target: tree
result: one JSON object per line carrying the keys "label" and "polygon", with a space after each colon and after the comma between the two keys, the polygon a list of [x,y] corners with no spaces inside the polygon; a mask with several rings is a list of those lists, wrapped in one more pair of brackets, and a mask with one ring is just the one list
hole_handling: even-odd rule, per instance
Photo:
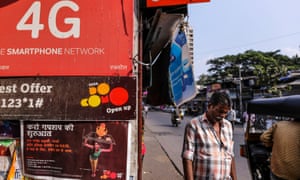
{"label": "tree", "polygon": [[198,84],[202,85],[213,82],[222,81],[226,79],[234,78],[239,77],[239,69],[240,67],[242,77],[255,76],[256,78],[256,85],[259,87],[266,87],[266,88],[274,91],[274,88],[277,83],[279,78],[286,75],[288,71],[293,70],[300,69],[300,60],[297,56],[290,58],[288,56],[279,54],[280,50],[273,51],[269,52],[265,52],[250,50],[248,50],[242,53],[235,55],[228,55],[208,60],[207,64],[211,67],[208,69],[209,75],[201,75]]}

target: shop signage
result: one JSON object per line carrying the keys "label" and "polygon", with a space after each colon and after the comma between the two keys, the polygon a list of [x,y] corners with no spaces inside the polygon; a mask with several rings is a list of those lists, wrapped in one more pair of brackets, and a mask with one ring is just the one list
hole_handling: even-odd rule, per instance
{"label": "shop signage", "polygon": [[170,90],[172,93],[172,100],[175,105],[179,106],[189,101],[195,97],[197,92],[193,69],[193,64],[191,59],[189,55],[189,49],[187,39],[184,31],[177,28],[172,38],[172,42],[170,46],[170,53],[169,76]]}
{"label": "shop signage", "polygon": [[129,76],[132,72],[133,22],[133,0],[113,1],[88,0],[88,4],[86,0],[56,0],[38,1],[34,0],[14,1],[8,1],[4,0],[0,5],[0,22],[1,26],[0,31],[0,76],[50,76],[54,75],[59,76],[77,75],[82,76]]}
{"label": "shop signage", "polygon": [[129,77],[113,77],[39,77],[33,78],[29,77],[17,78],[0,78],[0,118],[9,120],[30,119],[46,119],[69,120],[130,120],[135,119],[136,89],[136,82],[135,78]]}

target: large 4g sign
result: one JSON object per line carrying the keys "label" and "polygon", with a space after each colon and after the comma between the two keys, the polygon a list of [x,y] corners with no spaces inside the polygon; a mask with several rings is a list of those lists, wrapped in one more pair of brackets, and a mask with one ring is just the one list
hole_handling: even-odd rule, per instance
{"label": "large 4g sign", "polygon": [[0,31],[0,76],[33,76],[37,75],[48,76],[90,75],[97,76],[130,76],[132,72],[133,22],[134,17],[133,8],[133,0],[112,1],[104,0],[49,0],[45,1],[24,0],[20,1],[6,1],[11,3],[0,3],[0,22],[1,26]]}
{"label": "large 4g sign", "polygon": [[[68,31],[64,32],[60,31],[57,26],[56,19],[58,12],[64,8],[68,8],[75,12],[79,10],[79,7],[75,2],[71,1],[60,1],[55,3],[51,9],[50,8],[48,19],[48,26],[50,31],[52,35],[58,38],[62,38],[62,39],[71,37],[72,36],[75,38],[79,38],[80,34],[80,19],[78,18],[66,18],[64,22],[67,24],[72,24],[72,28]],[[17,25],[17,29],[20,30],[27,30],[31,31],[31,37],[34,38],[38,38],[39,36],[39,31],[44,29],[44,24],[40,24],[41,6],[41,2],[36,0],[26,12]],[[32,23],[30,24],[26,24],[30,17],[32,17]]]}

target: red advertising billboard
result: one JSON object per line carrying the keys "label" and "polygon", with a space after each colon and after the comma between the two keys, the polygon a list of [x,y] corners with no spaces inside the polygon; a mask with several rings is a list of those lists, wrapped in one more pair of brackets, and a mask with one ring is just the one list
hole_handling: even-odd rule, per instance
{"label": "red advertising billboard", "polygon": [[34,76],[38,75],[45,76],[71,76],[75,75],[82,76],[129,76],[132,72],[133,23],[133,0],[111,1],[87,0],[49,0],[45,1],[29,0],[16,1],[2,0],[0,4],[0,22],[1,26],[0,31],[0,76]]}
{"label": "red advertising billboard", "polygon": [[168,6],[183,5],[191,3],[197,3],[210,2],[210,0],[147,0],[147,7],[153,7],[164,6]]}

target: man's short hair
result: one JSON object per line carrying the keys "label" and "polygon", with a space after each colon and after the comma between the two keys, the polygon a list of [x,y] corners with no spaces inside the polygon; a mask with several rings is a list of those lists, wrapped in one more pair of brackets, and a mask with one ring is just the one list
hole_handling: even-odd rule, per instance
{"label": "man's short hair", "polygon": [[225,105],[231,108],[232,103],[230,98],[228,94],[226,92],[216,91],[218,92],[214,92],[211,97],[209,101],[209,105],[210,104],[214,106],[220,104]]}

